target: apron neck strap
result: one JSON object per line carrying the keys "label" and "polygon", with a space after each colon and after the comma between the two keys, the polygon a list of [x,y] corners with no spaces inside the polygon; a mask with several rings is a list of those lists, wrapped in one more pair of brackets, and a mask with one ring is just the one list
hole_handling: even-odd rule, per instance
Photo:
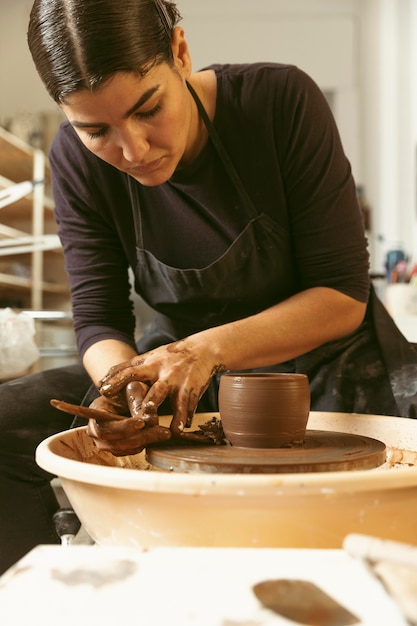
{"label": "apron neck strap", "polygon": [[249,217],[252,219],[258,216],[258,213],[255,208],[250,197],[247,193],[239,176],[226,150],[225,149],[215,128],[208,116],[206,111],[202,103],[194,89],[187,80],[187,86],[197,106],[198,111],[205,124],[211,140],[224,166],[226,171],[235,187],[239,195]]}
{"label": "apron neck strap", "polygon": [[[216,151],[222,162],[225,169],[241,199],[244,208],[249,218],[252,219],[258,217],[258,213],[245,189],[239,176],[214,126],[210,120],[204,107],[193,87],[187,82],[187,86],[197,106],[198,111],[205,124],[212,142]],[[143,248],[143,240],[142,225],[140,217],[140,203],[138,190],[138,186],[130,176],[128,176],[128,185],[131,199],[134,207],[136,207],[139,213],[133,210],[134,225],[137,244]]]}

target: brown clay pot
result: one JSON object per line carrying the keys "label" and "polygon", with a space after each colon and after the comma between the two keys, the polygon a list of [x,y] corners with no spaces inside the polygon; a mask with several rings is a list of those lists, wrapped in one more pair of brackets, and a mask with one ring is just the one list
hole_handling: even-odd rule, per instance
{"label": "brown clay pot", "polygon": [[245,373],[243,374],[223,374],[220,380],[219,395],[219,412],[225,436],[231,445],[250,448],[275,448],[303,442],[310,410],[310,390],[307,376],[303,374],[281,373]]}

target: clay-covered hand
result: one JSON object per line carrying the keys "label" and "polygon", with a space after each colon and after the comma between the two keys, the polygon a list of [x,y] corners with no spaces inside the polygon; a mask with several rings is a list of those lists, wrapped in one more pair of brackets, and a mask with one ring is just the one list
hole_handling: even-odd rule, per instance
{"label": "clay-covered hand", "polygon": [[157,414],[158,408],[166,398],[170,398],[173,417],[170,427],[174,436],[191,437],[192,433],[184,433],[184,428],[191,427],[193,417],[199,400],[208,386],[213,375],[225,368],[221,365],[215,364],[209,354],[210,350],[191,348],[190,343],[186,339],[177,342],[165,345],[143,354],[137,356],[130,360],[112,367],[100,383],[100,393],[109,398],[120,392],[132,381],[145,382],[150,386],[142,404],[143,419],[148,419]]}
{"label": "clay-covered hand", "polygon": [[143,400],[148,391],[148,386],[138,381],[132,381],[119,392],[110,397],[100,396],[91,403],[90,408],[115,414],[126,417],[126,419],[103,420],[89,419],[87,430],[88,434],[94,439],[97,446],[100,450],[106,450],[117,456],[129,455],[139,453],[149,444],[166,441],[171,438],[171,430],[159,425],[157,411],[149,411],[144,416],[142,406]]}

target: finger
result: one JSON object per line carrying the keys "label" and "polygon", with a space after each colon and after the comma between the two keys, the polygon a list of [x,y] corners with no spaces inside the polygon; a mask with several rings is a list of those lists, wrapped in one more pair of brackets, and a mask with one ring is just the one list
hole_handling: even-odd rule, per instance
{"label": "finger", "polygon": [[149,387],[144,382],[134,381],[127,385],[125,390],[128,407],[131,415],[135,417],[139,417],[145,421],[149,425],[157,425],[158,419],[157,411],[149,407],[147,411],[144,408],[144,400],[149,391]]}
{"label": "finger", "polygon": [[112,377],[121,371],[133,365],[133,362],[135,358],[135,364],[138,365],[144,359],[139,355],[133,359],[121,362],[110,367],[105,375],[99,382],[101,383],[107,379]]}
{"label": "finger", "polygon": [[170,427],[173,434],[180,435],[183,433],[185,428],[189,428],[191,426],[195,408],[197,404],[198,400],[195,393],[191,392],[191,394],[187,389],[183,389],[172,399],[173,403],[173,418]]}
{"label": "finger", "polygon": [[189,428],[192,426],[192,422],[201,396],[201,393],[196,393],[192,391],[191,391],[189,395],[188,404],[187,418],[187,422],[186,427]]}
{"label": "finger", "polygon": [[158,406],[152,400],[148,401],[145,400],[142,405],[142,418],[148,426],[156,426],[159,422],[158,410]]}
{"label": "finger", "polygon": [[118,393],[130,383],[134,381],[138,381],[140,382],[147,379],[142,372],[138,372],[135,367],[126,367],[123,371],[107,377],[100,382],[99,390],[102,395],[107,396],[111,396]]}
{"label": "finger", "polygon": [[106,411],[110,413],[115,413],[126,417],[130,416],[129,408],[128,407],[125,393],[118,393],[120,394],[110,397],[106,397],[101,395],[94,399],[89,406],[91,408]]}
{"label": "finger", "polygon": [[146,381],[150,375],[143,366],[144,360],[142,356],[138,356],[130,361],[113,366],[103,378],[99,382],[99,390],[102,395],[112,395],[119,392],[122,389],[130,382],[135,381]]}
{"label": "finger", "polygon": [[173,400],[173,419],[171,425],[171,430],[177,434],[179,434],[183,432],[185,428],[190,428],[192,424],[193,418],[199,402],[201,395],[204,391],[204,388],[197,393],[193,388],[182,387]]}
{"label": "finger", "polygon": [[172,434],[169,428],[157,425],[153,427],[145,428],[138,433],[135,437],[128,440],[107,441],[103,440],[97,440],[96,444],[99,449],[108,451],[117,456],[123,456],[136,454],[140,452],[149,445],[166,442],[171,438]]}
{"label": "finger", "polygon": [[150,387],[146,396],[142,404],[142,418],[148,425],[153,425],[159,422],[158,414],[158,408],[169,395],[170,390],[168,385],[165,381],[158,380]]}
{"label": "finger", "polygon": [[94,438],[106,441],[126,440],[132,437],[136,436],[137,432],[145,428],[145,422],[139,418],[126,418],[120,421],[105,421],[90,419],[87,428],[88,434]]}

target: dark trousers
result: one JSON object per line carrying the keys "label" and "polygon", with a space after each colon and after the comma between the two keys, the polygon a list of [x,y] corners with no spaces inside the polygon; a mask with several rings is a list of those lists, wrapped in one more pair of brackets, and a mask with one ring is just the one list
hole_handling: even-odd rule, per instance
{"label": "dark trousers", "polygon": [[37,445],[44,439],[53,434],[70,428],[74,418],[50,406],[50,399],[55,398],[65,400],[72,403],[80,404],[91,384],[89,376],[81,365],[75,365],[64,368],[54,369],[0,384],[0,575],[36,545],[60,543],[54,529],[52,517],[58,508],[58,504],[50,484],[52,477],[36,464],[34,454]]}

